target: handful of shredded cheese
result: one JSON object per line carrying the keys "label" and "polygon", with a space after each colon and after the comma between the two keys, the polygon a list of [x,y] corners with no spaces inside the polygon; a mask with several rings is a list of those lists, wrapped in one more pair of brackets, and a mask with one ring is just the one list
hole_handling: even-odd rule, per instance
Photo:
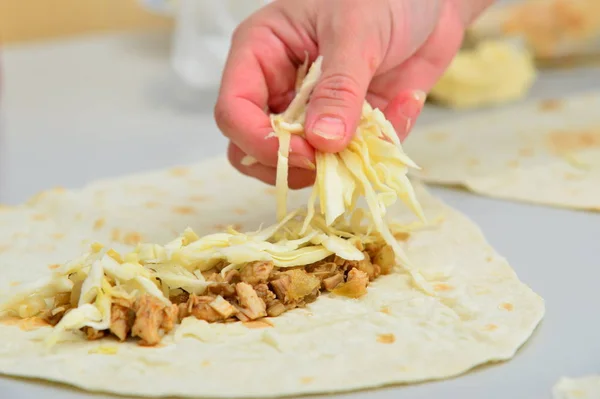
{"label": "handful of shredded cheese", "polygon": [[[426,283],[410,264],[402,249],[395,239],[385,219],[386,208],[396,203],[400,199],[425,223],[425,216],[407,176],[409,167],[419,168],[404,152],[399,139],[392,125],[379,109],[374,109],[365,101],[363,106],[361,118],[353,139],[345,150],[335,154],[316,152],[316,163],[317,176],[308,204],[308,210],[303,229],[307,229],[313,217],[318,214],[323,215],[327,226],[334,224],[338,219],[355,215],[358,208],[357,202],[362,196],[366,200],[368,211],[367,216],[374,229],[394,250],[402,265],[410,272],[418,285],[427,291]],[[297,85],[297,95],[284,113],[271,115],[272,128],[279,141],[276,187],[277,191],[277,213],[280,220],[287,214],[288,170],[288,158],[290,150],[291,134],[304,135],[304,124],[308,100],[321,75],[322,57],[318,57],[306,75],[306,64],[300,69]],[[316,209],[317,200],[321,209]]]}

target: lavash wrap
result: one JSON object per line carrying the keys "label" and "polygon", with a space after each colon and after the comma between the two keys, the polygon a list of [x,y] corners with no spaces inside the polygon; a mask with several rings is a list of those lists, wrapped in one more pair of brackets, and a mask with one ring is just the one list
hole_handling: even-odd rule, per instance
{"label": "lavash wrap", "polygon": [[[473,222],[430,195],[422,185],[415,183],[416,195],[432,223],[401,242],[407,256],[436,291],[433,297],[414,287],[408,274],[398,267],[391,275],[380,277],[369,286],[367,295],[355,300],[326,294],[304,309],[293,310],[271,320],[272,328],[250,329],[241,324],[210,324],[189,317],[156,348],[142,348],[132,342],[120,343],[111,340],[85,341],[80,336],[47,349],[42,340],[51,331],[49,327],[25,331],[16,325],[0,324],[0,374],[57,381],[88,390],[127,395],[205,397],[269,397],[325,392],[335,392],[452,377],[484,363],[510,359],[531,334],[544,314],[544,301],[518,278],[505,259],[496,253]],[[0,209],[0,268],[3,278],[3,294],[9,294],[15,284],[29,282],[49,274],[48,265],[68,261],[88,248],[92,241],[104,242],[121,251],[134,249],[128,238],[135,237],[147,242],[168,242],[189,226],[201,235],[219,231],[231,223],[246,231],[274,222],[275,191],[238,174],[221,158],[186,167],[96,182],[80,190],[50,190],[21,206]],[[388,210],[390,221],[410,223],[415,220],[410,211],[395,207]],[[290,192],[290,209],[306,204],[307,191]]]}

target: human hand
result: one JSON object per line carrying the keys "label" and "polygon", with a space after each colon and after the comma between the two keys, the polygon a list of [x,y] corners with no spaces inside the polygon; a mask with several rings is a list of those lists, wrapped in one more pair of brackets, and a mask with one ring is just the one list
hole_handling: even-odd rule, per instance
{"label": "human hand", "polygon": [[[322,77],[312,94],[307,112],[305,137],[292,136],[289,182],[291,188],[306,187],[314,182],[314,151],[337,152],[342,151],[353,137],[365,98],[374,107],[381,109],[394,126],[400,138],[404,139],[421,111],[426,93],[443,73],[460,47],[466,26],[494,0],[277,0],[256,13],[240,25],[234,35],[215,110],[215,118],[220,129],[230,139],[229,160],[242,173],[271,184],[275,182],[278,140],[274,137],[268,137],[272,130],[268,113],[285,111],[294,95],[296,73],[307,53],[311,62],[319,55],[324,56]],[[249,166],[241,161],[247,154],[259,162]]]}

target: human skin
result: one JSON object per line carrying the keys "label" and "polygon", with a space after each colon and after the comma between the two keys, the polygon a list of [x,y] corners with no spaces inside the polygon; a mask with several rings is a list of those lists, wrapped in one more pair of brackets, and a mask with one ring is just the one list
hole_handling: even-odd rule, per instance
{"label": "human skin", "polygon": [[[441,76],[459,49],[467,26],[491,4],[494,0],[276,0],[244,21],[234,33],[215,110],[215,119],[221,131],[230,141],[228,155],[231,163],[241,172],[270,184],[275,184],[278,140],[270,135],[272,131],[268,112],[283,112],[293,97],[297,69],[305,60],[306,54],[312,62],[319,54],[323,56],[322,76],[310,98],[305,125],[305,137],[293,136],[291,144],[289,185],[292,189],[306,187],[314,181],[314,151],[338,152],[344,149],[353,137],[365,98],[373,106],[382,110],[402,140],[406,137],[422,109],[426,94]],[[250,165],[241,160],[248,154],[258,162]]]}

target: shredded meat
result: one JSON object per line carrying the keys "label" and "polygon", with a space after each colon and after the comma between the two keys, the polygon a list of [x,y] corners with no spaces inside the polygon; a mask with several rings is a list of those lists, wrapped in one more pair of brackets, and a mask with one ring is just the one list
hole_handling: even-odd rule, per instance
{"label": "shredded meat", "polygon": [[111,307],[111,321],[109,330],[113,334],[121,341],[125,341],[129,334],[135,320],[135,311],[129,306],[124,306],[120,304],[113,303]]}
{"label": "shredded meat", "polygon": [[251,320],[254,320],[266,316],[266,304],[257,294],[253,287],[249,284],[243,282],[236,284],[236,291],[239,298],[240,311]]}
{"label": "shredded meat", "polygon": [[241,279],[240,272],[236,270],[230,270],[225,274],[224,279],[223,277],[225,283],[234,284],[238,283]]}
{"label": "shredded meat", "polygon": [[236,296],[235,286],[231,284],[227,283],[218,283],[216,284],[208,287],[208,291],[209,293],[214,295],[219,296],[219,295],[225,298],[232,298]]}
{"label": "shredded meat", "polygon": [[140,344],[146,346],[152,346],[158,344],[161,339],[160,329],[164,316],[163,310],[165,306],[160,300],[148,294],[144,294],[137,303],[136,317],[131,332],[132,336],[141,338]]}
{"label": "shredded meat", "polygon": [[283,273],[290,277],[290,285],[287,294],[288,299],[292,301],[299,301],[312,294],[320,287],[321,283],[320,279],[308,273],[302,269],[292,269]]}
{"label": "shredded meat", "polygon": [[201,296],[191,295],[188,302],[187,307],[187,313],[192,316],[196,317],[197,319],[204,320],[208,322],[215,322],[223,320],[223,316],[210,306],[210,305],[214,298],[211,296]]}
{"label": "shredded meat", "polygon": [[225,319],[230,317],[237,313],[237,309],[233,306],[221,296],[218,296],[208,305],[218,313]]}
{"label": "shredded meat", "polygon": [[169,306],[166,306],[163,310],[163,320],[161,324],[161,327],[165,333],[172,331],[175,327],[175,326],[179,321],[179,309],[177,304],[173,304]]}
{"label": "shredded meat", "polygon": [[283,313],[287,310],[284,304],[279,301],[280,300],[273,300],[269,305],[267,309],[267,313],[269,317],[275,317],[280,315]]}
{"label": "shredded meat", "polygon": [[330,277],[325,278],[322,282],[322,288],[327,291],[331,291],[333,290],[340,284],[344,281],[344,274],[340,272]]}
{"label": "shredded meat", "polygon": [[170,299],[171,302],[178,305],[183,303],[187,303],[187,302],[189,299],[189,293],[185,292],[182,293],[175,296],[171,296]]}
{"label": "shredded meat", "polygon": [[240,275],[241,281],[253,286],[258,284],[265,283],[268,281],[270,275],[274,268],[273,262],[262,262],[254,262],[246,264],[241,270]]}
{"label": "shredded meat", "polygon": [[323,280],[324,280],[335,275],[339,273],[339,267],[336,263],[332,262],[320,262],[308,267],[306,271]]}
{"label": "shredded meat", "polygon": [[392,247],[388,245],[379,246],[370,244],[367,248],[367,251],[369,254],[373,264],[379,266],[381,274],[385,275],[389,274],[392,270],[395,264],[395,256]]}
{"label": "shredded meat", "polygon": [[[265,317],[276,317],[292,309],[305,306],[317,299],[322,291],[353,298],[359,298],[367,292],[367,285],[380,275],[390,273],[396,260],[391,246],[379,244],[357,245],[366,257],[360,261],[349,261],[334,255],[306,267],[278,268],[271,262],[250,262],[239,270],[231,270],[221,276],[221,271],[227,265],[223,262],[211,269],[202,273],[207,281],[211,283],[203,295],[193,295],[181,289],[173,291],[169,299],[173,305],[169,306],[147,293],[136,300],[120,297],[112,297],[110,328],[101,332],[88,327],[81,329],[91,341],[112,334],[122,342],[129,337],[140,337],[139,344],[149,346],[158,344],[164,334],[168,333],[187,316],[210,322],[232,323],[237,321],[249,322]],[[54,299],[52,308],[44,312],[43,319],[54,326],[71,310],[77,306],[77,297],[81,289],[81,283],[76,283],[71,293],[57,294]]]}
{"label": "shredded meat", "polygon": [[270,282],[272,288],[277,298],[284,303],[288,302],[290,301],[288,292],[289,292],[291,284],[291,276],[284,274],[279,274],[277,278],[276,278]]}
{"label": "shredded meat", "polygon": [[85,333],[88,340],[97,340],[103,338],[105,335],[104,331],[98,331],[91,327],[85,327],[81,330]]}
{"label": "shredded meat", "polygon": [[366,294],[366,288],[369,282],[369,278],[366,273],[358,269],[351,269],[348,275],[346,283],[341,284],[336,288],[333,291],[334,294],[348,297],[353,298],[358,298]]}
{"label": "shredded meat", "polygon": [[267,304],[276,299],[276,295],[270,290],[268,285],[264,283],[262,283],[255,286],[254,287],[254,288],[259,298],[260,298]]}

